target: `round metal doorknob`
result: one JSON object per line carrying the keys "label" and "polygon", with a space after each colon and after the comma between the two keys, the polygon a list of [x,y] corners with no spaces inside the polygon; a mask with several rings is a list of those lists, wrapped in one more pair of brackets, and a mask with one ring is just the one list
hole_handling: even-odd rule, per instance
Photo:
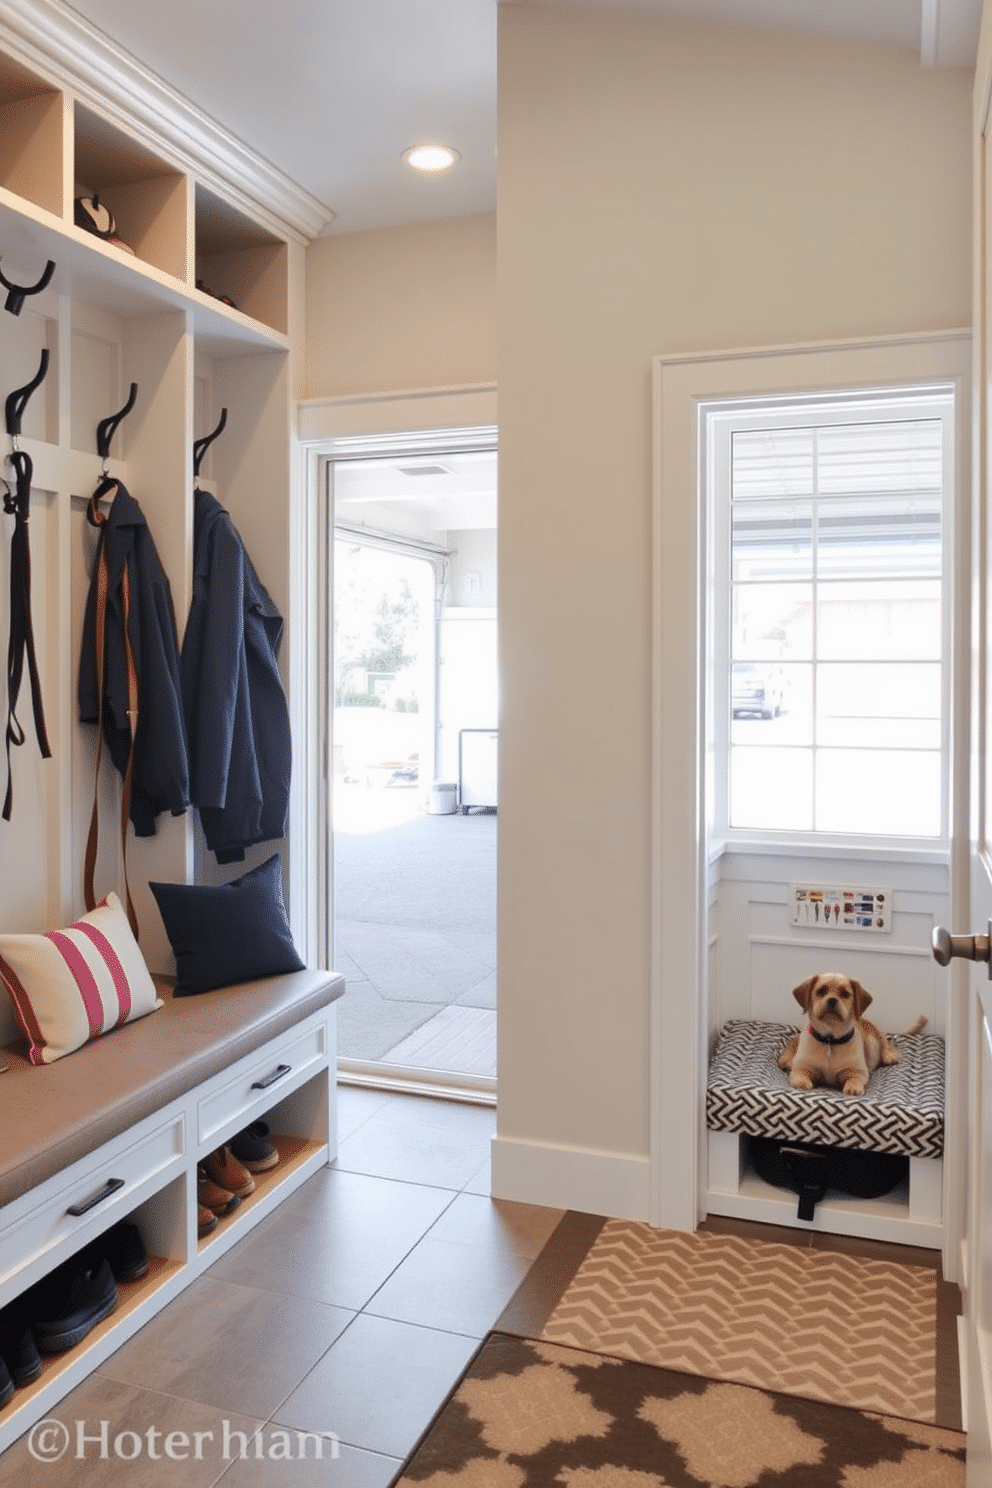
{"label": "round metal doorknob", "polygon": [[953,958],[962,958],[974,961],[990,962],[990,935],[952,935],[944,927],[938,926],[932,931],[932,952],[935,959],[942,966],[948,965]]}

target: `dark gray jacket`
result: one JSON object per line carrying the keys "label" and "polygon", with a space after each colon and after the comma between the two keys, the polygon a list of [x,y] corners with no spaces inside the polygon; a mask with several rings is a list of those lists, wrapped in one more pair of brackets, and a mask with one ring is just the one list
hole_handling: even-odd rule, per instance
{"label": "dark gray jacket", "polygon": [[[180,816],[190,804],[188,763],[180,680],[177,630],[170,588],[141,507],[119,482],[100,538],[106,545],[109,587],[105,620],[104,739],[116,768],[124,775],[130,750],[127,674],[121,582],[126,564],[130,582],[130,635],[138,679],[138,711],[130,815],[137,836],[154,835],[156,816],[165,810]],[[97,569],[96,565],[85,608],[79,675],[79,717],[84,722],[98,722],[95,634]]]}
{"label": "dark gray jacket", "polygon": [[283,628],[282,618],[259,579],[228,513],[209,492],[195,491],[193,595],[181,653],[182,696],[190,758],[191,800],[199,808],[207,842],[221,863],[243,860],[246,846],[286,836],[292,759],[289,714],[277,661]]}

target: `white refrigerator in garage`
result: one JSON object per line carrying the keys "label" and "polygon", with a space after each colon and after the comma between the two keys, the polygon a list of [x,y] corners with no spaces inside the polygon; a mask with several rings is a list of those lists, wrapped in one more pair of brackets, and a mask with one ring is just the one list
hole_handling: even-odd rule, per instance
{"label": "white refrigerator in garage", "polygon": [[459,738],[458,802],[464,815],[470,807],[496,808],[498,803],[498,731],[494,729],[462,729]]}
{"label": "white refrigerator in garage", "polygon": [[462,806],[496,807],[498,691],[497,632],[496,609],[485,607],[446,607],[442,613],[439,629],[438,706],[438,779],[459,784],[458,803]]}

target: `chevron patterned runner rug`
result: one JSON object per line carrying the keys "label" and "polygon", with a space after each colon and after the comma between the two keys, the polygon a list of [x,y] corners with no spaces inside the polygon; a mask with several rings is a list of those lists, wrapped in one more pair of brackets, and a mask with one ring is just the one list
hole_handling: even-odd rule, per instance
{"label": "chevron patterned runner rug", "polygon": [[965,1488],[965,1435],[938,1427],[808,1400],[495,1332],[491,1333],[393,1484],[399,1488],[666,1488],[897,1488]]}
{"label": "chevron patterned runner rug", "polygon": [[608,1220],[542,1329],[542,1340],[716,1379],[925,1422],[935,1421],[936,1279],[933,1269],[721,1234],[668,1232],[630,1221]]}

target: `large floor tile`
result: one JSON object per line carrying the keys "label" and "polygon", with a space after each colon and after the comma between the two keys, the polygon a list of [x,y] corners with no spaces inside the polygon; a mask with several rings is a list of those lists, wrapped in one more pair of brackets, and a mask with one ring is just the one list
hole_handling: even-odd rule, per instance
{"label": "large floor tile", "polygon": [[463,1333],[480,1339],[499,1316],[526,1273],[530,1262],[513,1252],[427,1239],[423,1240],[370,1301],[365,1311],[376,1316]]}
{"label": "large floor tile", "polygon": [[275,1422],[298,1429],[335,1431],[343,1443],[402,1459],[411,1450],[477,1348],[476,1339],[361,1314],[275,1413]]}
{"label": "large floor tile", "polygon": [[483,1108],[463,1108],[471,1114],[461,1123],[440,1113],[424,1113],[425,1103],[443,1107],[449,1103],[416,1101],[407,1105],[392,1105],[369,1119],[359,1129],[339,1143],[337,1165],[340,1170],[459,1190],[477,1173],[488,1155],[496,1115]]}
{"label": "large floor tile", "polygon": [[401,1464],[402,1460],[340,1444],[335,1452],[329,1447],[318,1461],[313,1445],[304,1438],[294,1442],[294,1434],[290,1433],[289,1449],[294,1455],[290,1458],[278,1458],[274,1454],[279,1444],[274,1427],[262,1439],[268,1448],[270,1455],[234,1461],[221,1480],[219,1488],[388,1488]]}
{"label": "large floor tile", "polygon": [[308,1298],[355,1311],[360,1310],[452,1202],[451,1191],[331,1169],[322,1169],[291,1198],[213,1266],[207,1275],[247,1286]]}
{"label": "large floor tile", "polygon": [[339,1141],[350,1135],[375,1114],[388,1105],[390,1098],[389,1092],[338,1083],[336,1098],[337,1129]]}
{"label": "large floor tile", "polygon": [[464,1186],[465,1192],[487,1197],[491,1196],[492,1188],[491,1157],[491,1149],[485,1160]]}
{"label": "large floor tile", "polygon": [[266,1419],[340,1334],[353,1316],[351,1312],[302,1299],[239,1286],[204,1275],[101,1365],[101,1374],[225,1410],[234,1410]]}
{"label": "large floor tile", "polygon": [[108,1379],[97,1373],[72,1392],[32,1431],[21,1438],[0,1457],[0,1484],[15,1488],[120,1488],[124,1482],[128,1488],[210,1488],[226,1473],[243,1440],[252,1445],[264,1424],[241,1413],[227,1412]]}
{"label": "large floor tile", "polygon": [[491,1198],[463,1191],[447,1207],[429,1231],[429,1239],[476,1246],[489,1252],[502,1253],[509,1252],[531,1260],[539,1254],[564,1215],[564,1210]]}

